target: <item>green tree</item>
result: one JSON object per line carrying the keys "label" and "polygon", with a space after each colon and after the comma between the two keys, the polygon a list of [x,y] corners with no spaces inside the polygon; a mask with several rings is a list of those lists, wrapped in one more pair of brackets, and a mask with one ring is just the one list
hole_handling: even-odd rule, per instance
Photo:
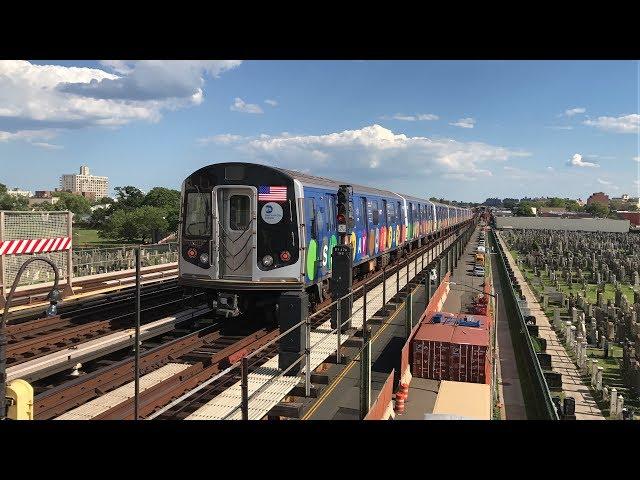
{"label": "green tree", "polygon": [[166,218],[166,213],[162,208],[148,206],[144,206],[130,211],[121,210],[117,210],[110,215],[103,223],[103,227],[99,230],[99,235],[103,237],[117,239],[123,239],[129,241],[151,241],[154,233],[158,231],[163,232],[167,230],[168,224]]}
{"label": "green tree", "polygon": [[143,201],[143,205],[152,206],[166,209],[170,207],[179,207],[180,202],[181,192],[177,190],[163,187],[154,187],[146,194]]}
{"label": "green tree", "polygon": [[125,239],[131,241],[139,238],[139,230],[130,212],[123,210],[116,210],[103,222],[103,226],[99,231],[99,236],[107,238],[118,239]]}
{"label": "green tree", "polygon": [[568,212],[569,211],[575,212],[584,211],[583,207],[579,205],[577,201],[573,200],[567,200],[565,206]]}
{"label": "green tree", "polygon": [[516,207],[517,204],[518,206],[519,201],[518,199],[508,198],[504,198],[502,202],[504,208],[508,209],[512,209]]}
{"label": "green tree", "polygon": [[59,192],[55,194],[60,200],[55,204],[56,210],[68,210],[77,215],[91,214],[91,203],[85,196],[77,195],[67,192]]}
{"label": "green tree", "polygon": [[152,241],[155,232],[166,232],[168,225],[166,218],[166,211],[161,208],[149,206],[144,206],[131,212],[132,215],[139,229],[139,235],[143,242],[147,240]]}
{"label": "green tree", "polygon": [[166,230],[173,232],[177,231],[179,219],[181,192],[177,190],[160,187],[153,187],[145,196],[143,205],[161,208],[165,213],[164,217],[167,223]]}
{"label": "green tree", "polygon": [[520,204],[514,208],[513,212],[515,216],[520,216],[533,217],[534,215],[530,205],[525,203]]}
{"label": "green tree", "polygon": [[53,204],[48,202],[41,202],[43,203],[35,204],[33,207],[34,210],[41,211],[53,211],[58,210],[58,208],[57,204]]}
{"label": "green tree", "polygon": [[585,211],[599,218],[606,218],[609,214],[609,206],[599,202],[595,202],[585,206]]}
{"label": "green tree", "polygon": [[112,209],[117,209],[132,210],[141,206],[142,206],[145,196],[140,189],[133,186],[126,186],[122,187],[115,187],[117,202],[112,204]]}
{"label": "green tree", "polygon": [[547,199],[547,201],[543,203],[547,204],[544,206],[553,207],[565,207],[566,203],[563,199],[557,197],[554,197]]}
{"label": "green tree", "polygon": [[97,208],[91,212],[91,216],[88,222],[88,226],[98,229],[102,228],[104,224],[108,217],[107,208]]}

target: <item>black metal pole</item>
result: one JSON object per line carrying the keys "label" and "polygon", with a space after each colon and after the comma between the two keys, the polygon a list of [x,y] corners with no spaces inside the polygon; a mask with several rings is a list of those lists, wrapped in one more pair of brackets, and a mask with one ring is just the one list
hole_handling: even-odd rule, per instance
{"label": "black metal pole", "polygon": [[241,397],[242,395],[241,406],[242,420],[248,420],[248,360],[246,356],[242,357],[241,370]]}
{"label": "black metal pole", "polygon": [[367,282],[365,282],[363,286],[363,337],[364,335],[364,331],[366,330],[367,324],[366,312],[367,310]]}
{"label": "black metal pole", "polygon": [[386,314],[386,267],[387,266],[383,267],[382,276],[382,283],[383,289],[382,293],[383,299],[383,310]]}
{"label": "black metal pole", "polygon": [[363,329],[363,347],[361,351],[360,366],[360,419],[363,420],[369,412],[371,393],[371,332],[369,328],[365,326]]}
{"label": "black metal pole", "polygon": [[135,391],[134,396],[134,419],[138,421],[139,415],[139,377],[140,371],[139,367],[140,353],[140,316],[141,312],[140,297],[140,247],[135,248],[136,274],[136,298],[135,333],[135,358],[134,387]]}

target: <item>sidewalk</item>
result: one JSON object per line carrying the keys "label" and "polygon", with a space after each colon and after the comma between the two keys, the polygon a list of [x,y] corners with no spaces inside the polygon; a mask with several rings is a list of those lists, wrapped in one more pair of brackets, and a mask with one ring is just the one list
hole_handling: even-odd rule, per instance
{"label": "sidewalk", "polygon": [[564,347],[558,339],[556,333],[551,327],[550,322],[517,265],[499,231],[495,231],[499,240],[504,249],[508,262],[512,268],[517,279],[521,286],[531,313],[536,317],[536,323],[539,328],[539,336],[547,340],[546,352],[551,354],[553,371],[561,373],[563,390],[566,395],[575,398],[576,419],[581,420],[605,420],[588,387],[582,383],[580,374],[576,366],[568,355]]}

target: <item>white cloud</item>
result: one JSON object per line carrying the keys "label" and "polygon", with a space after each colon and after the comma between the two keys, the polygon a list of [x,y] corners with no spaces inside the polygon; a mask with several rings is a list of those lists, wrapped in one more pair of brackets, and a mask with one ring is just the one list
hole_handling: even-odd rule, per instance
{"label": "white cloud", "polygon": [[266,99],[264,102],[274,107],[278,105],[278,102],[276,100],[270,99]]}
{"label": "white cloud", "polygon": [[[398,113],[389,118],[404,121],[429,121],[438,120],[439,116],[434,114],[428,113],[409,115]],[[384,116],[380,119],[388,119],[389,117]]]}
{"label": "white cloud", "polygon": [[163,111],[199,104],[203,101],[204,74],[216,77],[223,72],[238,66],[239,61],[103,61],[102,65],[112,72],[97,68],[69,67],[58,65],[37,65],[27,61],[0,61],[0,130],[15,133],[26,131],[77,128],[89,126],[119,126],[137,120],[158,121]]}
{"label": "white cloud", "polygon": [[557,130],[572,130],[574,126],[570,126],[566,125],[568,126],[549,126],[546,128]]}
{"label": "white cloud", "polygon": [[612,185],[612,182],[608,181],[599,178],[598,177],[597,182],[603,185]]}
{"label": "white cloud", "polygon": [[204,145],[212,143],[223,145],[227,145],[237,143],[246,138],[242,136],[233,134],[219,134],[208,137],[197,139],[197,143]]}
{"label": "white cloud", "polygon": [[568,166],[585,167],[594,168],[599,167],[599,165],[595,163],[583,161],[582,159],[582,155],[577,153],[573,155],[572,159],[567,162]]}
{"label": "white cloud", "polygon": [[235,111],[246,113],[255,114],[262,114],[263,112],[262,108],[256,104],[248,104],[244,102],[240,97],[235,97],[234,104],[230,106],[230,110]]}
{"label": "white cloud", "polygon": [[451,123],[449,125],[455,126],[463,128],[474,128],[474,124],[476,123],[476,120],[472,118],[468,117],[467,118],[463,118],[458,120],[457,122]]}
{"label": "white cloud", "polygon": [[51,150],[55,150],[64,148],[63,146],[56,144],[52,144],[44,142],[33,142],[32,144],[41,148],[49,149]]}
{"label": "white cloud", "polygon": [[446,178],[463,178],[468,180],[491,175],[489,163],[505,161],[513,157],[529,156],[528,152],[516,151],[479,142],[461,142],[451,139],[432,139],[425,137],[409,137],[403,134],[397,134],[377,124],[358,129],[319,135],[300,135],[278,136],[262,135],[243,142],[237,147],[253,160],[299,170],[307,164],[313,165],[313,172],[319,175],[335,176],[338,171],[344,178],[363,179],[413,179],[429,175],[450,175]]}
{"label": "white cloud", "polygon": [[640,156],[637,156],[633,157],[633,160],[636,162],[640,162]]}
{"label": "white cloud", "polygon": [[547,166],[546,169],[547,170],[551,172],[555,171],[555,169],[551,166]]}
{"label": "white cloud", "polygon": [[578,108],[573,108],[565,110],[564,114],[569,117],[573,116],[577,114],[581,114],[586,112],[586,109],[582,107],[576,107]]}
{"label": "white cloud", "polygon": [[617,133],[633,133],[640,134],[640,114],[632,114],[616,117],[602,116],[594,120],[587,120],[583,122],[586,125],[593,126],[602,130]]}

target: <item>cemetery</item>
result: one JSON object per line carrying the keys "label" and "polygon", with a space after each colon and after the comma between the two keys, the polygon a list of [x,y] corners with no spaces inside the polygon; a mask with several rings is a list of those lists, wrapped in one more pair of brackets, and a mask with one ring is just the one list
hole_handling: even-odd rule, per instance
{"label": "cemetery", "polygon": [[542,230],[503,230],[502,236],[510,252],[542,307],[558,337],[563,343],[567,352],[578,368],[585,384],[589,386],[600,409],[605,417],[613,419],[637,419],[640,415],[640,311],[640,235],[627,233],[595,232],[577,232]]}

